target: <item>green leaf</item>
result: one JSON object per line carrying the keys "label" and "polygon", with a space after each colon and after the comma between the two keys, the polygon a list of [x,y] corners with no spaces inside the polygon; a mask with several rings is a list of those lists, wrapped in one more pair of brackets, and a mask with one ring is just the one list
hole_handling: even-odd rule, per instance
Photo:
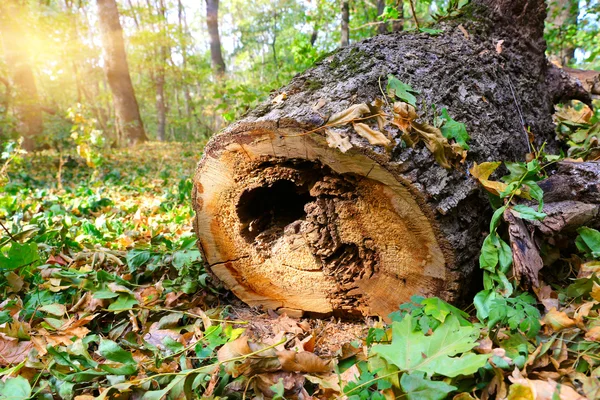
{"label": "green leaf", "polygon": [[416,97],[412,94],[418,94],[419,92],[411,87],[410,85],[403,82],[398,79],[392,74],[388,74],[387,90],[390,97],[395,97],[402,101],[406,102],[416,108]]}
{"label": "green leaf", "polygon": [[280,378],[277,383],[269,387],[274,394],[274,395],[271,400],[275,400],[284,399],[284,395],[285,389],[283,382],[283,378]]}
{"label": "green leaf", "polygon": [[499,259],[500,271],[505,274],[506,274],[512,265],[513,261],[513,256],[512,251],[509,245],[505,241],[498,237],[499,245],[500,243],[499,252]]}
{"label": "green leaf", "polygon": [[512,183],[516,183],[521,180],[522,177],[528,173],[527,167],[524,163],[520,162],[505,162],[504,164],[510,172],[510,174],[502,177],[501,179],[507,184]]}
{"label": "green leaf", "polygon": [[495,272],[495,268],[499,261],[499,252],[498,248],[494,245],[493,241],[495,233],[493,234],[489,234],[485,239],[483,243],[479,260],[480,264],[480,268],[491,272]]}
{"label": "green leaf", "polygon": [[7,379],[4,384],[0,389],[0,400],[25,400],[31,397],[32,388],[28,380],[20,376],[15,377]]}
{"label": "green leaf", "polygon": [[490,222],[490,233],[495,231],[499,225],[504,212],[506,210],[506,206],[502,206],[495,211]]}
{"label": "green leaf", "polygon": [[117,364],[113,365],[107,364],[101,364],[99,367],[103,370],[113,375],[131,375],[137,373],[137,364],[127,364],[121,365]]}
{"label": "green leaf", "polygon": [[110,304],[108,308],[109,311],[121,311],[126,310],[131,308],[138,303],[134,296],[130,294],[126,293],[121,293],[117,299],[117,300]]}
{"label": "green leaf", "polygon": [[142,400],[160,400],[174,388],[178,383],[183,382],[186,376],[185,375],[181,375],[175,377],[166,387],[160,390],[148,391],[143,394]]}
{"label": "green leaf", "polygon": [[127,253],[126,260],[129,267],[130,271],[134,271],[138,268],[142,266],[149,261],[152,255],[151,251],[145,250],[132,250]]}
{"label": "green leaf", "polygon": [[105,339],[101,339],[99,346],[98,351],[102,356],[108,360],[125,364],[137,364],[133,358],[131,353],[121,348],[116,342],[109,340]]}
{"label": "green leaf", "polygon": [[[594,229],[586,227],[581,227],[576,231],[579,233],[578,242],[577,244],[579,249],[587,253],[591,253],[592,256],[596,258],[600,258],[600,232]],[[585,243],[585,247],[581,246]]]}
{"label": "green leaf", "polygon": [[448,139],[454,139],[463,149],[467,150],[471,149],[466,142],[471,139],[466,129],[465,124],[456,121],[450,117],[446,108],[441,109],[441,118],[445,121],[440,129],[444,137]]}
{"label": "green leaf", "polygon": [[0,270],[9,271],[33,264],[39,261],[38,248],[36,243],[22,244],[15,242],[13,242],[6,255],[0,252]]}
{"label": "green leaf", "polygon": [[518,214],[517,217],[522,219],[533,220],[543,220],[546,216],[546,214],[541,212],[535,211],[533,208],[520,204],[512,207],[513,211],[514,211]]}
{"label": "green leaf", "polygon": [[487,362],[487,356],[468,353],[461,357],[452,357],[469,351],[477,345],[476,341],[480,332],[476,327],[461,327],[459,321],[454,315],[449,315],[446,319],[429,337],[422,332],[414,331],[413,326],[412,316],[408,313],[401,322],[393,322],[392,327],[392,343],[388,345],[380,344],[372,347],[372,354],[377,354],[402,370],[410,372],[421,371],[428,375],[439,374],[450,377],[473,374]]}
{"label": "green leaf", "polygon": [[457,389],[455,386],[452,386],[440,381],[432,381],[424,377],[424,373],[416,371],[410,374],[404,373],[400,381],[401,386],[406,395],[408,400],[442,400],[446,398],[449,393]]}
{"label": "green leaf", "polygon": [[477,311],[477,318],[483,323],[489,317],[490,309],[492,303],[494,299],[498,296],[495,290],[491,289],[487,289],[479,292],[475,295],[473,303]]}
{"label": "green leaf", "polygon": [[541,212],[543,208],[544,203],[543,198],[544,193],[540,186],[534,181],[524,181],[523,184],[529,188],[529,195],[534,199],[538,201],[538,211]]}

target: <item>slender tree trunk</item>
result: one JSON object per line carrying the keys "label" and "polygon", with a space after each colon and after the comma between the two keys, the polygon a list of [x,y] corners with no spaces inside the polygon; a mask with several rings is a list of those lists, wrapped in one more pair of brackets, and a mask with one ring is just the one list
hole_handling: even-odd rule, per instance
{"label": "slender tree trunk", "polygon": [[191,127],[191,122],[194,115],[192,108],[192,100],[188,80],[188,40],[189,34],[185,12],[182,2],[178,0],[178,23],[180,43],[179,43],[182,54],[182,59],[181,82],[184,97],[187,121],[186,122],[186,127],[189,131]]}
{"label": "slender tree trunk", "polygon": [[[378,0],[377,3],[377,15],[378,17],[382,15],[384,11],[385,7],[385,0]],[[377,33],[379,34],[383,34],[387,32],[388,30],[388,24],[383,22],[378,25],[377,26]]]}
{"label": "slender tree trunk", "polygon": [[14,103],[15,115],[18,121],[17,132],[24,137],[23,147],[27,150],[33,150],[35,146],[34,139],[43,133],[42,110],[40,106],[40,102],[33,72],[30,62],[30,56],[26,46],[23,46],[22,41],[26,34],[22,27],[24,19],[22,7],[14,0],[3,0],[0,4],[0,34],[2,38],[6,63],[9,69],[12,88],[15,96]]}
{"label": "slender tree trunk", "polygon": [[99,24],[105,55],[105,70],[107,78],[113,97],[113,101],[120,131],[128,144],[133,145],[147,140],[140,114],[131,79],[124,44],[123,33],[115,0],[97,0]]}
{"label": "slender tree trunk", "polygon": [[165,96],[165,69],[169,52],[167,32],[166,9],[164,2],[164,0],[160,0],[159,5],[159,16],[160,20],[159,25],[159,38],[158,51],[159,57],[157,61],[158,63],[156,78],[156,103],[158,123],[157,132],[157,137],[159,141],[166,141],[167,110]]}
{"label": "slender tree trunk", "polygon": [[220,77],[224,75],[226,68],[222,53],[219,29],[218,11],[219,7],[219,0],[206,0],[207,25],[210,41],[210,48],[212,65],[216,75]]}
{"label": "slender tree trunk", "polygon": [[[438,37],[412,31],[378,36],[338,50],[274,94],[287,93],[285,101],[267,101],[209,141],[194,178],[195,229],[199,238],[198,244],[209,269],[246,303],[278,309],[345,315],[360,314],[385,316],[414,295],[435,296],[457,301],[476,288],[471,283],[491,213],[486,196],[468,171],[473,164],[493,160],[525,160],[530,144],[527,129],[535,133],[535,145],[557,149],[552,113],[555,89],[547,83],[554,70],[546,61],[543,35],[545,11],[544,0],[473,0],[464,12],[475,19],[451,21]],[[433,127],[433,105],[438,110],[445,108],[456,121],[464,123],[470,136],[468,153],[456,152],[458,146]],[[382,93],[389,73],[418,91],[415,109]],[[497,52],[494,38],[505,38],[502,53]],[[467,29],[472,35],[467,39],[460,29]]]}
{"label": "slender tree trunk", "polygon": [[551,0],[549,3],[549,21],[553,29],[557,29],[560,46],[560,50],[558,55],[563,66],[568,66],[569,62],[574,58],[575,48],[572,42],[566,41],[568,27],[577,24],[577,19],[579,12],[579,0]]}
{"label": "slender tree trunk", "polygon": [[341,0],[341,43],[340,41],[341,47],[349,46],[349,16],[350,12],[349,7],[349,0]]}

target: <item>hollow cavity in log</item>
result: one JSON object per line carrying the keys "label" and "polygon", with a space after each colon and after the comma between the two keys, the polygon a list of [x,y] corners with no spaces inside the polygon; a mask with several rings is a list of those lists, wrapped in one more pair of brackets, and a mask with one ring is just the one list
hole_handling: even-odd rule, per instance
{"label": "hollow cavity in log", "polygon": [[371,156],[352,150],[346,153],[330,148],[320,135],[300,135],[292,131],[251,130],[226,137],[208,148],[195,176],[195,206],[197,213],[195,223],[200,246],[210,270],[241,299],[252,305],[301,310],[321,314],[347,314],[386,315],[414,295],[439,295],[451,279],[448,258],[426,207],[409,185]]}

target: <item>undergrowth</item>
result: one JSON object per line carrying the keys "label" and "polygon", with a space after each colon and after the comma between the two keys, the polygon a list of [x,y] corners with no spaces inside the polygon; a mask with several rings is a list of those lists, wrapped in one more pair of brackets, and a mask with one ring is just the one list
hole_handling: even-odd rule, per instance
{"label": "undergrowth", "polygon": [[[540,283],[533,293],[520,289],[502,216],[508,212],[524,220],[543,220],[543,194],[536,185],[556,158],[546,156],[541,149],[530,156],[529,163],[505,163],[509,174],[497,182],[489,179],[500,163],[485,163],[470,171],[490,193],[496,210],[482,249],[480,264],[484,272],[484,290],[475,296],[471,315],[436,298],[414,297],[383,321],[367,320],[369,329],[362,340],[342,344],[332,357],[316,356],[314,334],[305,322],[279,317],[279,323],[286,326],[276,337],[253,341],[245,334],[246,321],[237,320],[202,265],[191,226],[191,175],[201,151],[191,145],[155,144],[95,156],[93,165],[74,154],[45,153],[21,155],[16,144],[6,148],[3,158],[0,218],[3,227],[0,245],[0,399],[123,399],[244,398],[303,399],[316,398],[381,399],[600,399],[600,232],[590,228],[579,228],[574,254],[562,255],[562,264],[569,269],[562,282]],[[586,142],[573,132],[561,131],[582,147]],[[595,153],[588,148],[577,153]]]}

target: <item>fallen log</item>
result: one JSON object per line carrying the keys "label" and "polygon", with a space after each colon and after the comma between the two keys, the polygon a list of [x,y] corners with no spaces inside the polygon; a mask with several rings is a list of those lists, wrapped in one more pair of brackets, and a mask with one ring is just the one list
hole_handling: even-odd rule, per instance
{"label": "fallen log", "polygon": [[[280,310],[343,315],[386,315],[414,295],[437,296],[453,302],[478,287],[471,279],[491,211],[486,197],[467,173],[471,163],[498,160],[523,160],[532,145],[557,149],[552,121],[553,101],[564,97],[565,85],[551,81],[555,73],[544,57],[543,25],[546,7],[542,0],[472,0],[461,19],[444,24],[440,35],[405,33],[381,35],[334,52],[301,75],[252,112],[211,139],[195,174],[193,196],[198,244],[209,270],[245,302]],[[465,124],[470,137],[468,148],[441,135],[436,122],[443,107],[455,121]],[[394,101],[384,90],[392,75],[418,92],[414,109],[404,101]]]}

